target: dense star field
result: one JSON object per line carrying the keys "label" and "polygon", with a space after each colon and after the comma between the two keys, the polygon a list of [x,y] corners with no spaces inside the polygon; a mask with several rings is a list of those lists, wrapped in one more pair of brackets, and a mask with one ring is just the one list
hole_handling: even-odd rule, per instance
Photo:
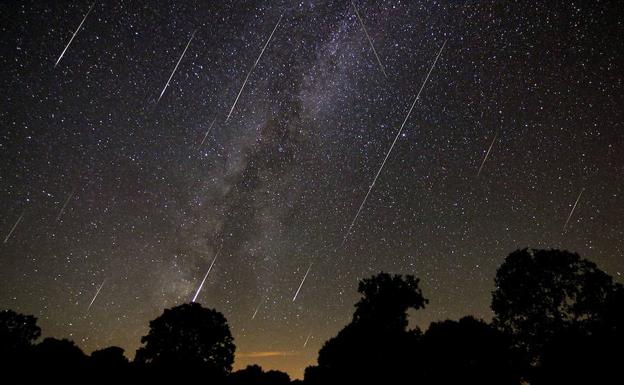
{"label": "dense star field", "polygon": [[[71,338],[86,352],[112,345],[122,346],[132,358],[151,321],[169,307],[192,300],[225,313],[235,338],[237,368],[253,362],[300,377],[323,343],[351,319],[358,279],[382,271],[417,275],[430,304],[411,319],[423,329],[432,321],[470,314],[489,320],[494,273],[509,252],[525,247],[574,249],[621,282],[624,269],[624,162],[623,21],[616,1],[577,2],[417,1],[355,1],[360,20],[351,1],[303,1],[67,2],[3,2],[0,6],[0,233],[0,306],[36,316],[45,335]],[[422,91],[356,221],[356,215],[421,86]]]}

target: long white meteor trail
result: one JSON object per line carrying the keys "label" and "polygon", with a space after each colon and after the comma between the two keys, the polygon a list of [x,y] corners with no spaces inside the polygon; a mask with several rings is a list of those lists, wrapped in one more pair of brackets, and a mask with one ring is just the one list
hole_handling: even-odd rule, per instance
{"label": "long white meteor trail", "polygon": [[76,188],[73,188],[72,190],[65,201],[56,218],[56,221],[59,221],[66,208],[70,201],[73,196],[74,196]]}
{"label": "long white meteor trail", "polygon": [[192,34],[187,44],[175,66],[168,80],[160,94],[157,103],[159,102],[169,85],[172,78],[177,70],[179,65],[185,54],[189,46],[195,35],[196,31],[195,29]]}
{"label": "long white meteor trail", "polygon": [[241,87],[231,108],[227,116],[226,121],[227,122],[232,114],[236,105],[249,78],[251,74],[257,65],[261,58],[264,52],[271,40],[273,36],[281,21],[283,15],[281,15],[270,35],[260,53],[260,54],[256,60],[247,74],[245,79]]}
{"label": "long white meteor trail", "polygon": [[292,301],[294,302],[296,299],[303,285],[310,270],[312,266],[312,264],[311,262],[299,286],[294,296]]}
{"label": "long white meteor trail", "polygon": [[95,294],[88,307],[87,312],[91,309],[90,308],[95,301],[101,290],[104,285],[104,284],[106,280],[104,280],[98,288]]}
{"label": "long white meteor trail", "polygon": [[386,73],[383,65],[374,46],[373,42],[367,31],[367,30],[359,13],[356,6],[354,1],[352,0],[351,2],[354,9],[355,13],[364,32],[367,38],[376,59],[379,65],[382,72],[386,78],[388,77]]}
{"label": "long white meteor trail", "polygon": [[219,249],[216,254],[215,257],[212,262],[200,285],[197,290],[191,302],[194,303],[200,292],[212,268],[219,255],[220,249]]}
{"label": "long white meteor trail", "polygon": [[404,120],[399,129],[382,163],[371,184],[348,229],[344,236],[342,245],[344,245],[366,202],[392,151],[400,135],[416,104],[419,99],[421,94],[445,46],[447,41],[445,40],[428,72],[426,77]]}
{"label": "long white meteor trail", "polygon": [[303,348],[305,348],[312,334],[311,332],[310,332],[307,337],[303,345]]}
{"label": "long white meteor trail", "polygon": [[573,206],[565,223],[563,228],[563,232],[565,232],[569,222],[577,206],[584,191],[584,187],[579,194]]}
{"label": "long white meteor trail", "polygon": [[485,163],[488,158],[488,157],[497,138],[497,134],[499,133],[495,133],[494,137],[491,143],[483,160],[479,168],[477,175],[477,177],[479,176]]}
{"label": "long white meteor trail", "polygon": [[253,320],[257,314],[261,306],[264,302],[264,297],[260,303],[259,303],[254,312],[251,318],[251,320]]}
{"label": "long white meteor trail", "polygon": [[58,65],[62,58],[74,39],[84,23],[91,11],[95,4],[95,1],[90,7],[88,11],[85,15],[78,27],[73,34],[71,38],[55,63],[54,68]]}
{"label": "long white meteor trail", "polygon": [[7,236],[5,238],[3,242],[4,243],[6,244],[9,239],[14,231],[21,221],[23,217],[25,212],[23,211],[22,213],[14,224]]}
{"label": "long white meteor trail", "polygon": [[201,148],[203,145],[207,137],[210,132],[216,121],[216,117],[215,117],[207,130],[198,148]]}

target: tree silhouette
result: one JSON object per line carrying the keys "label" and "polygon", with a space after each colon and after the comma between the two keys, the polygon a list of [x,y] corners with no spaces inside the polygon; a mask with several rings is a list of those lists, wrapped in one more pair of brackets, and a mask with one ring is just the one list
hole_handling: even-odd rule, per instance
{"label": "tree silhouette", "polygon": [[530,371],[530,384],[535,385],[566,384],[605,384],[614,383],[614,379],[621,377],[621,366],[624,361],[624,352],[622,348],[624,341],[621,334],[608,336],[604,334],[590,335],[584,330],[571,327],[554,337],[541,353],[540,364]]}
{"label": "tree silhouette", "polygon": [[354,382],[397,381],[408,377],[408,372],[413,370],[414,363],[418,361],[414,347],[421,334],[419,330],[407,330],[408,323],[407,312],[410,308],[423,309],[427,301],[422,295],[419,285],[419,281],[412,276],[391,275],[386,273],[381,273],[368,279],[361,280],[357,291],[363,295],[357,303],[352,322],[340,331],[337,336],[327,341],[318,353],[318,366],[308,367],[305,373],[305,383]]}
{"label": "tree silhouette", "polygon": [[264,372],[260,366],[256,365],[250,365],[245,368],[232,373],[231,374],[228,379],[228,384],[235,385],[285,385],[290,384],[290,377],[285,373],[279,371],[271,370]]}
{"label": "tree silhouette", "polygon": [[423,382],[427,384],[457,384],[461,383],[491,385],[520,384],[520,378],[516,358],[510,348],[510,342],[508,336],[485,322],[471,317],[464,317],[458,321],[449,320],[432,323],[424,334],[419,348],[423,353],[422,358],[424,362],[424,374]]}
{"label": "tree silhouette", "polygon": [[13,355],[27,350],[31,347],[33,342],[41,335],[41,330],[36,323],[37,319],[30,315],[25,315],[17,313],[11,310],[2,310],[0,313],[0,353],[4,359],[9,355]]}
{"label": "tree silhouette", "polygon": [[80,348],[75,345],[73,341],[48,337],[34,347],[33,366],[37,368],[37,372],[33,373],[37,382],[43,381],[47,383],[75,383],[80,381],[86,369],[87,357]]}
{"label": "tree silhouette", "polygon": [[[423,309],[428,302],[423,296],[418,280],[409,274],[405,276],[382,273],[360,281],[358,288],[361,298],[357,301],[351,322],[325,343],[318,353],[318,364],[305,369],[305,384],[362,383],[386,383],[451,384],[517,385],[524,381],[532,385],[608,383],[619,377],[624,354],[624,287],[592,263],[566,251],[525,249],[512,252],[497,271],[492,301],[494,316],[492,324],[471,317],[432,323],[424,334],[418,328],[408,329],[408,311]],[[130,365],[121,347],[110,347],[95,351],[88,358],[72,341],[47,338],[38,344],[32,344],[41,334],[35,318],[6,310],[0,312],[0,373],[2,382],[67,384],[82,383],[165,383],[204,382],[234,385],[242,384],[275,385],[292,383],[286,373],[272,370],[265,372],[255,364],[231,374],[235,348],[226,319],[221,313],[193,302],[164,310],[163,314],[149,323],[149,333],[140,340],[145,345],[137,350],[135,361]]]}
{"label": "tree silhouette", "polygon": [[573,327],[579,332],[584,330],[587,334],[599,328],[616,326],[604,324],[612,316],[617,320],[617,311],[612,311],[614,299],[622,289],[621,285],[613,283],[612,278],[597,267],[594,263],[580,258],[578,254],[557,250],[533,250],[523,249],[511,253],[499,268],[495,279],[496,289],[493,293],[492,308],[495,314],[494,323],[499,328],[513,337],[514,345],[527,354],[528,361],[534,364],[539,361],[540,354],[551,341],[566,330]]}
{"label": "tree silhouette", "polygon": [[356,309],[354,314],[352,323],[388,330],[404,331],[408,325],[407,311],[411,308],[417,310],[425,307],[429,301],[422,296],[422,292],[419,286],[419,280],[410,275],[403,276],[399,275],[393,275],[382,273],[359,282],[358,291],[363,296],[355,305]]}
{"label": "tree silhouette", "polygon": [[129,374],[130,365],[128,360],[124,355],[124,349],[114,346],[112,346],[92,352],[89,359],[89,369],[93,377],[93,381],[99,383],[119,383],[126,379]]}
{"label": "tree silhouette", "polygon": [[41,334],[41,330],[36,323],[36,318],[30,315],[25,315],[17,313],[11,310],[2,310],[0,313],[0,366],[3,377],[12,377],[24,379],[30,377],[25,370],[30,363],[33,347],[33,343]]}
{"label": "tree silhouette", "polygon": [[115,346],[109,347],[92,352],[90,358],[91,362],[97,366],[110,368],[113,367],[122,367],[126,366],[129,362],[127,358],[125,357],[123,348]]}
{"label": "tree silhouette", "polygon": [[234,359],[235,344],[225,317],[215,310],[203,308],[199,303],[188,303],[165,310],[163,314],[149,323],[150,329],[148,334],[140,340],[146,345],[138,350],[135,360],[138,364],[153,368],[157,368],[165,372],[175,369],[190,369],[194,371],[199,371],[215,378],[221,378],[230,373]]}

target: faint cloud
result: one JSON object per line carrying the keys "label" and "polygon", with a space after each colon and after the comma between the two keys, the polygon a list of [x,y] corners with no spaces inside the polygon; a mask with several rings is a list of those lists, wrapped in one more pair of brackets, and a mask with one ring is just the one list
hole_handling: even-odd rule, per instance
{"label": "faint cloud", "polygon": [[236,356],[240,358],[256,358],[271,357],[292,356],[300,354],[294,351],[260,351],[258,352],[249,352],[237,353]]}

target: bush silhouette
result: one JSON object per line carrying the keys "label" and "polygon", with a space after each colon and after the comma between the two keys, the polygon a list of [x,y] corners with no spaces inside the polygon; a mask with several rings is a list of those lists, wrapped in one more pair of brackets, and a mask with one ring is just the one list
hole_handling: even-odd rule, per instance
{"label": "bush silhouette", "polygon": [[83,375],[84,375],[88,358],[74,342],[66,339],[59,339],[48,337],[34,347],[33,354],[33,365],[38,370],[33,374],[37,380],[37,382],[42,381],[49,383],[75,383],[84,381]]}
{"label": "bush silhouette", "polygon": [[137,351],[135,361],[141,366],[166,372],[178,371],[177,375],[183,375],[185,370],[188,375],[201,373],[211,378],[223,378],[230,373],[234,359],[235,344],[225,317],[215,310],[203,308],[199,303],[188,303],[165,310],[163,314],[149,323],[150,329],[148,334],[140,340],[146,345]]}
{"label": "bush silhouette", "polygon": [[232,373],[229,377],[228,384],[233,385],[285,385],[290,384],[290,377],[285,373],[279,371],[271,370],[264,372],[260,366],[256,365],[250,365],[245,368]]}
{"label": "bush silhouette", "polygon": [[89,359],[89,369],[93,376],[93,380],[98,383],[118,383],[127,378],[129,374],[130,365],[128,360],[124,355],[124,349],[114,346],[112,346],[92,352]]}
{"label": "bush silhouette", "polygon": [[622,350],[623,341],[621,334],[615,338],[609,338],[605,335],[588,335],[586,331],[573,328],[568,328],[557,336],[544,348],[539,365],[532,369],[530,373],[530,381],[532,385],[565,384],[606,384],[613,383],[614,379],[621,377],[621,366],[624,361],[624,354]]}
{"label": "bush silhouette", "polygon": [[520,378],[516,358],[510,348],[510,342],[508,336],[485,322],[471,317],[465,317],[457,321],[445,321],[432,323],[424,334],[419,348],[423,353],[422,358],[424,362],[424,376],[423,383],[430,384],[457,384],[461,383],[491,385],[520,384]]}
{"label": "bush silhouette", "polygon": [[107,368],[122,368],[128,365],[129,363],[128,359],[124,355],[124,349],[119,347],[113,346],[98,350],[91,353],[90,360],[93,366],[98,367]]}

